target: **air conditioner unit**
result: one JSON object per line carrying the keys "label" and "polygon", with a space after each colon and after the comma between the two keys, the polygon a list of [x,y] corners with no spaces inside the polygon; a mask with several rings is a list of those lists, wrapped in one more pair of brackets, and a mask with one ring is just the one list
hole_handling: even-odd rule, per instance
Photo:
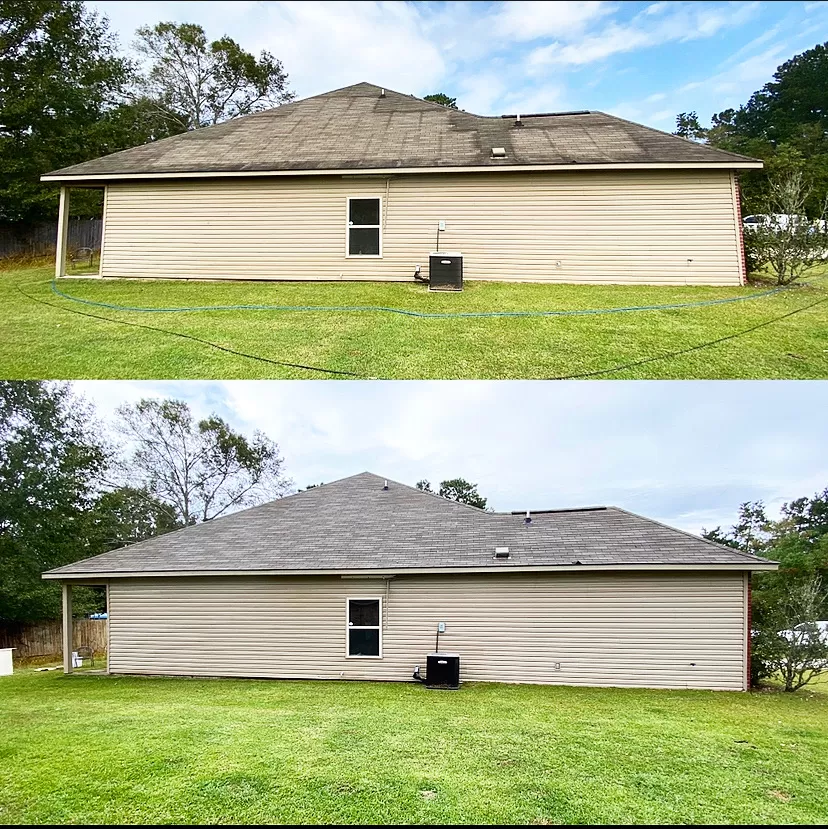
{"label": "air conditioner unit", "polygon": [[449,290],[460,291],[463,287],[463,253],[451,253],[431,252],[429,256],[429,290]]}
{"label": "air conditioner unit", "polygon": [[427,663],[426,686],[430,688],[451,689],[458,689],[460,685],[460,657],[457,653],[434,652],[427,655]]}

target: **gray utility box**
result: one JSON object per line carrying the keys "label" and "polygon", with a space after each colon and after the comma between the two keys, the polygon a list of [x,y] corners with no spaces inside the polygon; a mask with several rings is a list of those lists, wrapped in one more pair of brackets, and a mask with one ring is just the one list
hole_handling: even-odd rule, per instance
{"label": "gray utility box", "polygon": [[449,290],[460,291],[463,287],[463,253],[449,253],[431,252],[429,256],[429,290]]}
{"label": "gray utility box", "polygon": [[426,684],[428,688],[458,689],[460,684],[460,658],[458,653],[432,652],[427,655],[427,663]]}

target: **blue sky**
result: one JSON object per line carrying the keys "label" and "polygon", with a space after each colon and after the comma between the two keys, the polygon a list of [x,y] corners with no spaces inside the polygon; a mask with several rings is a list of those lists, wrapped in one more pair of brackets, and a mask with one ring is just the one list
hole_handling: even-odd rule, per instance
{"label": "blue sky", "polygon": [[778,65],[790,57],[828,39],[828,2],[417,2],[160,2],[116,2],[101,0],[87,4],[107,14],[124,47],[131,43],[136,27],[164,20],[201,23],[212,38],[228,34],[254,53],[265,48],[283,60],[295,91],[303,97],[364,80],[420,96],[441,90],[457,98],[461,108],[484,115],[594,108],[671,131],[676,112],[696,110],[705,123],[714,112],[743,103],[770,78]]}
{"label": "blue sky", "polygon": [[614,504],[693,532],[733,522],[741,501],[763,499],[774,513],[784,501],[828,488],[828,442],[824,438],[828,382],[776,381],[569,381],[397,381],[233,381],[227,382],[85,381],[74,384],[107,421],[118,404],[153,395],[186,399],[199,417],[215,412],[249,435],[259,428],[280,444],[288,473],[299,488],[368,470],[411,485],[423,477],[434,483],[459,475],[477,483],[492,507],[500,511]]}

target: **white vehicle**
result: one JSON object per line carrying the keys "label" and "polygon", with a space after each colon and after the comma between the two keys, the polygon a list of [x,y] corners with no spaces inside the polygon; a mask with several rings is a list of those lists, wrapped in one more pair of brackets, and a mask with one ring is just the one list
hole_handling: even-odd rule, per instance
{"label": "white vehicle", "polygon": [[[801,623],[792,629],[779,631],[779,635],[790,641],[792,640],[795,634],[795,631],[805,631],[808,627],[808,623]],[[817,628],[819,632],[819,638],[827,643],[828,643],[828,621],[817,621],[813,623]]]}
{"label": "white vehicle", "polygon": [[800,221],[808,221],[803,217],[798,216],[791,214],[751,214],[743,218],[743,224],[746,229],[751,229],[757,227],[767,227],[782,230],[786,230],[792,223]]}

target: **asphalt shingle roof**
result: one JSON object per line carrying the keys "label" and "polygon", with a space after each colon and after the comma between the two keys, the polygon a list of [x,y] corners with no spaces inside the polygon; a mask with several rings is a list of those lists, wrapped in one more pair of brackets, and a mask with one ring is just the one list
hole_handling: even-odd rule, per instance
{"label": "asphalt shingle roof", "polygon": [[[754,159],[709,147],[597,111],[546,116],[522,116],[522,126],[516,126],[514,118],[486,117],[453,110],[387,89],[383,98],[380,87],[367,83],[360,83],[282,106],[106,156],[52,172],[47,175],[133,175],[138,174],[353,170],[400,168],[484,167],[494,169],[519,165],[560,165],[654,163],[711,163],[735,168]],[[506,158],[492,158],[493,147],[506,148]]]}
{"label": "asphalt shingle roof", "polygon": [[[531,523],[526,525],[523,513],[488,513],[390,480],[386,491],[383,478],[366,472],[211,521],[135,544],[50,571],[50,575],[211,572],[341,570],[401,570],[419,568],[489,567],[599,565],[739,565],[748,570],[765,561],[614,507],[533,513]],[[509,560],[494,559],[495,547],[509,547]]]}

